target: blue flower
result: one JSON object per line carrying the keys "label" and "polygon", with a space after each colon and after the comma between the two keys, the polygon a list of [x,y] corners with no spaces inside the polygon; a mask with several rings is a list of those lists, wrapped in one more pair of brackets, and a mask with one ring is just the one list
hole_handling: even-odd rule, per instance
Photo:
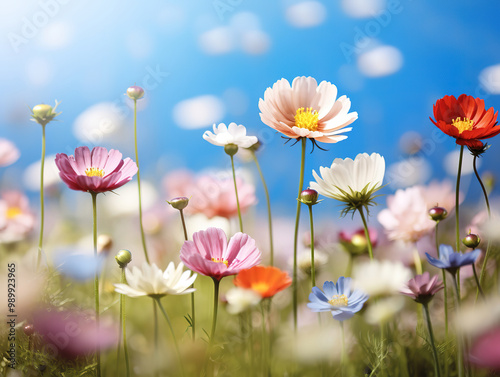
{"label": "blue flower", "polygon": [[339,277],[337,284],[331,281],[326,281],[323,286],[323,291],[317,287],[312,287],[312,292],[309,296],[310,303],[306,304],[313,312],[319,312],[330,311],[335,319],[342,321],[353,317],[356,312],[360,311],[363,305],[368,300],[368,295],[359,290],[352,290],[351,287],[352,278]]}
{"label": "blue flower", "polygon": [[97,269],[98,276],[104,264],[105,258],[103,254],[98,254],[96,259],[93,254],[81,254],[77,252],[68,254],[69,253],[61,252],[55,256],[55,267],[65,276],[81,282],[83,282],[94,278]]}
{"label": "blue flower", "polygon": [[436,267],[441,269],[445,269],[452,274],[455,274],[460,267],[467,265],[473,264],[481,253],[481,250],[477,249],[470,252],[464,254],[457,252],[455,252],[452,246],[441,244],[439,248],[440,254],[440,258],[438,259],[433,257],[426,253],[427,259],[430,264]]}

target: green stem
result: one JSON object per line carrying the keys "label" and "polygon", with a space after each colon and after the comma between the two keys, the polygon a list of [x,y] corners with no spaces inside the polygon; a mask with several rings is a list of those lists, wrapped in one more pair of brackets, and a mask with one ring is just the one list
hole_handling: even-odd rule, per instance
{"label": "green stem", "polygon": [[270,373],[268,361],[268,354],[269,350],[268,347],[268,343],[266,327],[266,317],[264,307],[264,301],[262,301],[260,307],[261,305],[262,325],[262,361],[263,375],[269,375]]}
{"label": "green stem", "polygon": [[476,269],[475,264],[474,262],[472,265],[474,277],[476,282],[478,291],[483,299],[485,298],[485,296],[481,286],[480,282],[478,278]]}
{"label": "green stem", "polygon": [[438,355],[437,350],[435,344],[434,335],[431,321],[427,302],[426,304],[423,304],[424,309],[426,317],[428,330],[429,332],[430,340],[433,353],[434,362],[435,370],[435,374],[437,377],[441,377],[441,373],[438,359]]}
{"label": "green stem", "polygon": [[[91,192],[92,199],[93,215],[93,235],[94,253],[94,257],[97,261],[97,199],[97,192]],[[95,309],[96,321],[97,332],[99,333],[100,324],[99,295],[99,284],[98,271],[97,266],[95,270],[94,283]],[[100,350],[98,345],[96,351],[96,359],[97,363],[96,370],[96,375],[99,377],[101,376],[101,371]]]}
{"label": "green stem", "polygon": [[346,352],[345,339],[345,335],[343,321],[340,321],[341,335],[342,340],[341,357],[341,376],[344,376],[345,374],[344,372],[346,364]]}
{"label": "green stem", "polygon": [[[464,375],[463,354],[462,355],[463,346],[462,337],[459,335],[457,335],[457,359],[458,375],[459,377],[463,377]],[[456,295],[457,303],[456,309],[459,310],[461,303],[459,286],[457,282],[457,278],[456,274],[452,274],[455,291]]]}
{"label": "green stem", "polygon": [[181,372],[183,376],[185,375],[184,370],[183,364],[176,337],[170,319],[161,303],[160,299],[158,298],[157,297],[156,301],[165,319],[166,320],[171,332],[175,347],[177,356],[179,360],[179,364],[181,369]]}
{"label": "green stem", "polygon": [[300,216],[301,206],[301,202],[298,200],[302,191],[303,187],[304,176],[305,162],[305,158],[306,146],[307,138],[302,138],[301,166],[300,170],[299,185],[297,200],[296,218],[295,222],[294,241],[293,269],[293,305],[294,327],[295,331],[297,330],[298,314],[298,291],[297,268],[297,262],[298,240],[298,235]]}
{"label": "green stem", "polygon": [[462,145],[460,149],[460,154],[459,159],[458,170],[456,186],[455,205],[456,223],[456,251],[460,253],[460,237],[459,214],[459,194],[460,182],[462,165],[463,157],[464,146]]}
{"label": "green stem", "polygon": [[[447,289],[446,272],[443,268],[442,270],[442,276],[444,287],[444,304],[445,326],[445,333],[446,339],[448,336],[448,296]],[[436,222],[435,233],[435,241],[437,254],[438,258],[440,258],[440,254],[438,238],[438,227],[439,221]]]}
{"label": "green stem", "polygon": [[42,257],[43,236],[44,230],[44,170],[46,147],[46,140],[45,133],[46,125],[42,123],[42,147],[41,160],[40,183],[40,229],[38,249],[36,269],[39,270],[40,265]]}
{"label": "green stem", "polygon": [[153,301],[153,305],[154,327],[154,346],[155,360],[154,371],[155,377],[159,376],[158,375],[158,363],[157,361],[159,357],[159,331],[158,312],[156,302],[157,301]]}
{"label": "green stem", "polygon": [[134,129],[135,151],[136,163],[138,168],[137,173],[138,194],[139,204],[139,222],[141,235],[141,239],[146,261],[149,265],[149,259],[146,242],[144,230],[143,226],[142,211],[141,189],[140,178],[139,158],[138,151],[137,128],[137,100],[134,100]]}
{"label": "green stem", "polygon": [[183,209],[181,209],[179,210],[182,224],[184,235],[185,241],[188,241],[188,235],[187,230],[183,213]]}
{"label": "green stem", "polygon": [[[123,343],[124,351],[126,366],[126,376],[129,377],[130,375],[130,370],[128,350],[127,344],[126,333],[126,323],[125,300],[125,296],[122,294],[120,294],[120,321],[123,337]],[[121,270],[121,283],[126,285],[125,271],[124,267]],[[118,344],[118,351],[120,348],[120,341]],[[119,357],[119,352],[118,355]]]}
{"label": "green stem", "polygon": [[487,191],[478,173],[476,165],[477,156],[474,156],[473,163],[473,169],[476,177],[481,187],[485,200],[489,218],[491,218],[491,213],[489,201]]}
{"label": "green stem", "polygon": [[267,203],[268,219],[269,228],[270,250],[270,265],[273,266],[274,264],[274,258],[273,237],[272,224],[271,205],[270,198],[268,190],[267,185],[262,172],[258,160],[254,151],[252,151],[252,156],[255,163],[261,179],[265,193]]}
{"label": "green stem", "polygon": [[239,201],[238,192],[237,186],[235,169],[234,164],[234,158],[231,154],[230,156],[231,160],[231,164],[232,168],[233,178],[235,190],[236,199],[238,214],[240,230],[243,234],[243,225],[242,221],[240,205]]}
{"label": "green stem", "polygon": [[352,254],[349,251],[348,262],[345,275],[346,277],[350,277],[352,273],[353,263],[354,258]]}
{"label": "green stem", "polygon": [[369,232],[366,219],[365,218],[363,211],[363,207],[359,207],[358,210],[359,212],[363,223],[365,236],[368,244],[368,249],[369,255],[371,260],[373,260],[373,248],[369,233]]}
{"label": "green stem", "polygon": [[310,224],[311,242],[311,277],[312,287],[316,286],[315,281],[315,269],[314,248],[314,231],[313,218],[312,205],[308,205],[309,209]]}
{"label": "green stem", "polygon": [[[189,295],[191,295],[191,317],[192,335],[192,339],[195,340],[195,332],[196,334],[195,325],[195,301],[194,292],[193,292]],[[183,229],[184,233],[185,241],[188,241],[188,235],[184,217],[183,213],[183,209],[179,209]],[[194,288],[194,282],[191,286],[191,288]]]}
{"label": "green stem", "polygon": [[220,281],[215,278],[213,278],[214,286],[214,290],[213,311],[213,315],[211,331],[210,340],[210,344],[213,344],[213,341],[215,333],[217,320],[218,309],[219,295],[219,291]]}

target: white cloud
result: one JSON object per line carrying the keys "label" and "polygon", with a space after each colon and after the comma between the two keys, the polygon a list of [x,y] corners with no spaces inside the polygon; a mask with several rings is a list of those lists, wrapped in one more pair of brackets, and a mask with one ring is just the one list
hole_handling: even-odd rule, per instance
{"label": "white cloud", "polygon": [[241,48],[247,53],[253,55],[259,55],[264,53],[268,51],[271,43],[270,38],[265,32],[258,30],[253,30],[244,33],[241,38]]}
{"label": "white cloud", "polygon": [[134,30],[127,35],[126,40],[126,45],[130,55],[135,58],[143,59],[150,56],[154,48],[154,43],[150,34],[145,31],[139,30]]}
{"label": "white cloud", "polygon": [[324,5],[317,1],[305,1],[289,6],[286,11],[286,18],[289,23],[293,26],[299,28],[307,28],[317,26],[321,24],[325,20],[326,16],[326,9]]}
{"label": "white cloud", "polygon": [[61,49],[68,46],[71,42],[73,38],[74,34],[74,27],[70,23],[64,22],[51,22],[45,27],[40,30],[40,34],[39,41],[42,47],[53,50]]}
{"label": "white cloud", "polygon": [[73,127],[73,131],[76,138],[84,143],[99,144],[104,140],[115,139],[119,136],[126,123],[126,118],[123,112],[125,108],[121,108],[114,104],[107,102],[103,102],[90,107],[78,116],[75,121]]}
{"label": "white cloud", "polygon": [[[23,181],[26,188],[32,191],[40,191],[40,176],[41,164],[40,159],[27,167],[24,172],[23,177]],[[59,171],[55,163],[55,155],[49,155],[45,157],[44,172],[44,187],[46,188],[58,183],[61,182],[59,175]]]}
{"label": "white cloud", "polygon": [[228,27],[218,27],[207,31],[200,35],[199,40],[200,45],[203,51],[209,54],[214,55],[218,55],[225,54],[233,50],[235,46],[235,42],[233,36],[232,30]]}
{"label": "white cloud", "polygon": [[396,189],[405,188],[419,184],[423,184],[430,178],[432,171],[432,166],[427,160],[421,157],[413,156],[390,165],[387,169],[386,178],[391,188]]}
{"label": "white cloud", "polygon": [[372,77],[381,77],[393,74],[401,68],[403,64],[403,56],[399,49],[392,46],[382,45],[363,53],[358,56],[357,63],[359,69],[365,76]]}
{"label": "white cloud", "polygon": [[211,95],[204,95],[202,96],[194,97],[180,102],[175,105],[173,112],[174,121],[181,127],[187,129],[195,129],[207,127],[219,122],[222,120],[225,114],[225,109],[224,104],[218,97]]}
{"label": "white cloud", "polygon": [[52,80],[54,75],[53,68],[47,60],[43,58],[35,58],[27,63],[25,68],[26,76],[30,84],[37,86],[44,86]]}
{"label": "white cloud", "polygon": [[384,9],[386,5],[386,0],[342,0],[342,8],[347,15],[354,18],[368,18],[376,16],[381,13]]}
{"label": "white cloud", "polygon": [[[136,215],[138,211],[138,189],[137,184],[129,184],[122,187],[116,191],[116,195],[107,195],[106,199],[103,204],[107,212],[112,216],[119,216]],[[142,208],[144,212],[152,208],[157,201],[158,195],[154,185],[147,181],[141,180],[141,188]]]}
{"label": "white cloud", "polygon": [[[456,176],[458,171],[458,167],[460,151],[458,150],[454,150],[446,155],[444,159],[444,167],[448,175],[452,176]],[[473,173],[473,156],[468,152],[467,148],[464,149],[462,166],[461,175],[467,175]],[[479,168],[481,164],[481,160],[477,159],[476,163],[476,167]]]}
{"label": "white cloud", "polygon": [[500,94],[500,64],[487,67],[480,72],[479,77],[479,81],[481,85],[488,93],[493,94]]}

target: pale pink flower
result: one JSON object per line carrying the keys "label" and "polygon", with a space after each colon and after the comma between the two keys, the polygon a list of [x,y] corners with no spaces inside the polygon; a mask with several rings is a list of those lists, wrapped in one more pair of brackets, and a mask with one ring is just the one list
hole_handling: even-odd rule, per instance
{"label": "pale pink flower", "polygon": [[33,228],[35,224],[35,217],[29,206],[28,198],[22,193],[18,191],[6,191],[1,194],[0,199],[0,243],[6,243],[19,241],[25,238]]}
{"label": "pale pink flower", "polygon": [[228,243],[226,235],[221,229],[215,228],[209,228],[205,231],[200,231],[193,234],[193,241],[186,241],[183,245],[180,254],[180,258],[185,265],[193,271],[213,278],[219,280],[226,276],[235,275],[241,270],[250,268],[260,263],[261,259],[261,253],[255,244],[255,240],[246,234],[238,232],[232,237]]}
{"label": "pale pink flower", "polygon": [[278,80],[271,88],[266,89],[263,99],[259,100],[260,115],[262,122],[289,137],[294,139],[305,137],[327,143],[335,143],[348,137],[341,134],[349,131],[353,128],[344,128],[356,120],[359,116],[356,112],[348,113],[351,105],[350,101],[345,95],[337,98],[337,87],[329,82],[323,81],[318,85],[316,80],[311,77],[296,77],[291,84],[285,79]]}
{"label": "pale pink flower", "polygon": [[60,171],[60,178],[67,184],[70,189],[87,192],[98,193],[110,191],[118,188],[131,180],[138,170],[137,165],[129,157],[122,161],[122,154],[118,151],[113,149],[108,152],[106,148],[100,147],[94,147],[91,153],[87,146],[75,148],[75,156],[68,156],[62,152],[56,155],[55,162]]}
{"label": "pale pink flower", "polygon": [[439,290],[443,289],[443,282],[439,278],[437,274],[431,278],[429,272],[425,272],[421,275],[417,275],[413,278],[409,280],[405,287],[401,291],[401,293],[410,297],[416,301],[420,303],[427,303]]}
{"label": "pale pink flower", "polygon": [[16,146],[10,141],[6,139],[0,138],[0,167],[4,167],[12,164],[19,159],[20,153]]}

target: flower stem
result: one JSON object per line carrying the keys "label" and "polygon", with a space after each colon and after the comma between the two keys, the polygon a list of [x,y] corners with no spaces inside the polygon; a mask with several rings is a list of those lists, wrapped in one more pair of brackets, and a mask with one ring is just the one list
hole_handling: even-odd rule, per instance
{"label": "flower stem", "polygon": [[243,234],[243,225],[242,221],[241,212],[238,194],[236,178],[234,163],[234,158],[231,154],[230,159],[231,157],[231,162],[233,177],[234,184],[235,190],[236,199],[238,214],[240,230]]}
{"label": "flower stem", "polygon": [[210,344],[213,344],[213,341],[215,333],[217,320],[218,307],[219,297],[219,292],[220,280],[213,278],[214,286],[214,292],[213,311],[213,315],[211,331],[210,336]]}
{"label": "flower stem", "polygon": [[304,174],[305,164],[305,158],[306,146],[307,138],[302,138],[301,166],[300,170],[299,185],[297,199],[296,219],[295,223],[294,240],[293,270],[293,307],[294,325],[294,329],[297,330],[298,314],[297,310],[298,304],[298,292],[297,269],[297,261],[298,239],[299,222],[300,220],[301,203],[298,199],[299,199],[303,188]]}
{"label": "flower stem", "polygon": [[45,133],[46,125],[42,123],[42,145],[41,160],[40,183],[40,229],[38,249],[36,268],[37,272],[39,269],[42,257],[43,236],[44,228],[44,168],[45,160],[46,140]]}
{"label": "flower stem", "polygon": [[422,267],[422,263],[417,247],[416,243],[415,245],[415,247],[413,250],[413,256],[416,273],[417,275],[421,275],[423,271]]}
{"label": "flower stem", "polygon": [[268,358],[269,354],[269,348],[268,344],[269,344],[268,340],[266,324],[266,311],[264,307],[264,305],[267,303],[263,301],[261,303],[262,326],[262,360],[263,376],[270,375],[269,360]]}
{"label": "flower stem", "polygon": [[[93,235],[94,253],[94,257],[97,262],[97,198],[97,192],[91,192],[92,199],[93,215]],[[99,335],[100,322],[99,315],[99,285],[98,270],[96,265],[94,280],[95,311],[97,332]],[[96,369],[96,375],[99,377],[101,376],[101,371],[100,350],[98,345],[96,351],[96,358],[97,364]]]}
{"label": "flower stem", "polygon": [[346,364],[346,354],[345,337],[345,333],[344,328],[343,321],[339,321],[341,330],[342,345],[341,352],[341,376],[345,376],[344,372]]}
{"label": "flower stem", "polygon": [[137,101],[135,98],[134,103],[134,129],[135,151],[136,163],[138,168],[137,173],[138,196],[139,202],[139,222],[141,235],[141,239],[146,261],[149,265],[149,259],[146,242],[143,225],[142,212],[141,188],[140,179],[139,157],[138,152],[137,129]]}
{"label": "flower stem", "polygon": [[309,209],[310,224],[311,242],[311,279],[312,287],[316,286],[315,281],[315,270],[314,249],[314,231],[313,218],[312,205],[308,205]]}
{"label": "flower stem", "polygon": [[476,269],[475,264],[474,262],[472,265],[474,277],[476,282],[478,291],[483,299],[485,298],[485,296],[481,286],[480,282],[478,278]]}
{"label": "flower stem", "polygon": [[269,194],[268,190],[267,185],[262,172],[258,160],[254,151],[251,152],[251,153],[262,182],[266,197],[267,204],[268,218],[269,229],[270,249],[270,265],[273,266],[274,264],[274,257],[273,238],[272,223],[271,206]]}
{"label": "flower stem", "polygon": [[[122,294],[120,294],[119,303],[120,317],[121,333],[123,336],[123,343],[125,359],[126,367],[126,376],[129,377],[130,375],[130,370],[128,350],[126,336],[126,324],[125,301],[125,296]],[[121,283],[126,285],[125,269],[121,267]],[[119,339],[118,345],[117,364],[119,360],[120,343]]]}
{"label": "flower stem", "polygon": [[[446,272],[443,268],[442,271],[442,276],[444,287],[444,304],[445,326],[445,333],[446,339],[448,336],[448,295],[446,277]],[[438,227],[439,221],[436,222],[435,233],[435,238],[436,248],[438,259],[440,256],[439,244],[438,237]]]}
{"label": "flower stem", "polygon": [[460,253],[460,237],[459,214],[459,194],[460,182],[462,166],[463,156],[464,146],[462,145],[460,149],[460,151],[458,169],[456,187],[455,203],[456,225],[456,251]]}
{"label": "flower stem", "polygon": [[349,253],[348,262],[345,274],[346,277],[351,277],[352,271],[353,266],[354,258],[352,254],[353,253]]}
{"label": "flower stem", "polygon": [[158,312],[156,302],[157,301],[153,301],[153,306],[154,328],[154,357],[155,355],[154,373],[155,377],[158,377],[158,363],[157,361],[159,357],[159,331]]}
{"label": "flower stem", "polygon": [[[487,192],[485,187],[477,171],[476,162],[477,156],[474,156],[473,163],[473,167],[475,175],[481,187],[483,192],[488,213],[488,217],[491,222],[491,211]],[[490,252],[491,241],[491,237],[488,237],[487,247],[483,263],[480,274],[477,293],[476,294],[476,301],[480,293],[480,288],[479,284],[483,283],[486,267]]]}
{"label": "flower stem", "polygon": [[[195,326],[195,303],[194,292],[192,292],[191,295],[191,316],[192,336],[193,340],[195,340],[195,331],[196,333]],[[188,241],[188,235],[184,217],[183,213],[183,209],[179,209],[183,229],[184,233],[185,241]],[[191,286],[191,288],[194,288],[194,282]]]}
{"label": "flower stem", "polygon": [[170,319],[162,305],[160,300],[159,297],[156,301],[165,319],[166,320],[171,332],[175,347],[177,356],[179,360],[179,364],[181,369],[181,372],[183,376],[185,375],[184,370],[183,364],[176,337]]}
{"label": "flower stem", "polygon": [[435,374],[437,377],[441,377],[441,373],[438,359],[438,355],[437,350],[435,344],[434,336],[428,307],[428,303],[424,304],[423,305],[426,317],[428,330],[429,332],[430,340],[433,353],[434,362],[435,370]]}
{"label": "flower stem", "polygon": [[[458,375],[459,377],[463,377],[464,373],[463,356],[462,351],[463,347],[461,335],[457,335],[457,359]],[[455,291],[456,295],[457,303],[456,307],[457,311],[459,310],[461,303],[459,286],[457,282],[457,279],[456,274],[452,274]]]}
{"label": "flower stem", "polygon": [[373,260],[373,248],[369,233],[369,232],[366,219],[365,218],[363,211],[363,207],[359,207],[358,210],[359,212],[363,223],[365,236],[368,244],[368,249],[369,255],[371,260]]}

